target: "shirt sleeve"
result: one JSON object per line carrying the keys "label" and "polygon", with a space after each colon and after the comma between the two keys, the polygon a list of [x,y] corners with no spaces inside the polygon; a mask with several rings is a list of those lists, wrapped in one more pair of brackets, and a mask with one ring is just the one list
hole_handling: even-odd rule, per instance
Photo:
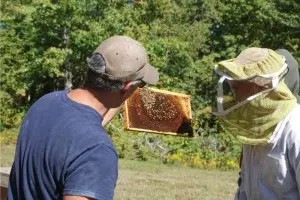
{"label": "shirt sleeve", "polygon": [[81,196],[104,200],[112,200],[114,195],[114,191],[116,183],[118,176],[118,160],[116,152],[110,147],[104,144],[99,144],[87,149],[71,161],[66,170],[65,177],[65,182],[63,191],[63,195],[68,195]]}

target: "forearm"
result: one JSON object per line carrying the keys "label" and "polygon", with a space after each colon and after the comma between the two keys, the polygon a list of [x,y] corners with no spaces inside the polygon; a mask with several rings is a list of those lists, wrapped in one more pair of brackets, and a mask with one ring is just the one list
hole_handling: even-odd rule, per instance
{"label": "forearm", "polygon": [[107,111],[103,117],[102,124],[103,127],[105,127],[113,118],[118,112],[119,114],[120,109],[121,111],[122,106],[122,105],[116,108],[112,108]]}

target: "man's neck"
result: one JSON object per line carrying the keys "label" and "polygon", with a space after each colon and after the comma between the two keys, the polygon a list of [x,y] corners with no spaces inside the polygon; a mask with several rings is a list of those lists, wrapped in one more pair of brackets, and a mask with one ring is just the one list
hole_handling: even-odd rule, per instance
{"label": "man's neck", "polygon": [[96,110],[102,117],[104,116],[108,109],[99,99],[93,92],[87,89],[78,88],[78,89],[71,90],[68,94],[68,97],[72,100],[78,103],[89,106]]}

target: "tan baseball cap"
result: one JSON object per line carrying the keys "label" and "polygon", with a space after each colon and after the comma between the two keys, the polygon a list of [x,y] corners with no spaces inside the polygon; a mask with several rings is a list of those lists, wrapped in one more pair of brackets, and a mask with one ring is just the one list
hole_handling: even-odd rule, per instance
{"label": "tan baseball cap", "polygon": [[129,81],[142,80],[149,84],[156,84],[159,78],[159,74],[157,70],[147,62],[147,54],[145,48],[138,42],[127,36],[114,36],[109,38],[100,44],[97,48],[94,53],[100,53],[103,57],[105,61],[105,71],[102,76],[112,80]]}

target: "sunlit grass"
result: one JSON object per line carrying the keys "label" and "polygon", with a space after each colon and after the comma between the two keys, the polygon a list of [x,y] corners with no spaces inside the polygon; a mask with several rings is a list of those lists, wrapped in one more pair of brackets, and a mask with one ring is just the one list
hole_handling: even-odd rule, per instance
{"label": "sunlit grass", "polygon": [[15,149],[15,145],[13,144],[9,144],[11,145],[0,145],[0,167],[10,167],[12,164],[14,159]]}
{"label": "sunlit grass", "polygon": [[120,160],[119,168],[120,167],[118,183],[115,194],[115,200],[157,200],[192,200],[196,199],[203,200],[224,200],[233,199],[236,188],[237,172],[235,171],[211,171],[177,167],[164,165],[160,163],[141,162],[137,161]]}

